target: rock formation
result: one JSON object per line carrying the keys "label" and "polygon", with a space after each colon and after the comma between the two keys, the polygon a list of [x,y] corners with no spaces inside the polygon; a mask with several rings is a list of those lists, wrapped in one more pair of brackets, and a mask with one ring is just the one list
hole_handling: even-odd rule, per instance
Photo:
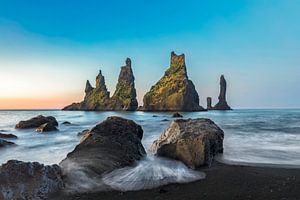
{"label": "rock formation", "polygon": [[150,91],[145,94],[143,101],[144,105],[139,109],[145,111],[199,111],[204,110],[199,104],[199,97],[194,85],[192,81],[188,79],[186,67],[184,54],[180,55],[176,55],[173,51],[171,55],[170,67],[165,73],[163,77],[153,86],[151,87]]}
{"label": "rock formation", "polygon": [[223,74],[222,76],[221,74],[220,81],[220,91],[219,98],[218,96],[219,102],[212,108],[215,110],[231,110],[230,106],[227,104],[226,97],[226,91],[227,85],[226,81]]}
{"label": "rock formation", "polygon": [[182,161],[184,163],[191,168],[197,168],[204,165],[210,165],[213,157],[218,153],[223,153],[223,144],[224,132],[212,121],[208,119],[201,118],[199,119],[180,119],[174,120],[166,131],[161,134],[159,139],[154,142],[151,148],[153,152],[160,156],[166,157]]}
{"label": "rock formation", "polygon": [[58,129],[51,123],[46,123],[44,124],[43,124],[36,129],[36,132],[41,133],[45,132],[58,131]]}
{"label": "rock formation", "polygon": [[141,127],[131,120],[124,119],[119,117],[110,117],[93,128],[84,135],[80,143],[75,148],[60,164],[62,166],[64,173],[70,179],[76,178],[76,170],[72,170],[75,165],[77,169],[83,169],[87,176],[92,177],[103,174],[105,172],[109,172],[115,169],[133,165],[135,161],[140,159],[147,154],[146,153],[141,142],[143,135],[143,131]]}
{"label": "rock formation", "polygon": [[111,98],[106,86],[104,77],[102,74],[101,69],[96,79],[96,86],[94,89],[91,85],[89,81],[86,82],[85,95],[84,100],[79,103],[74,103],[62,109],[64,110],[90,110],[101,111],[120,110],[133,111],[137,109],[138,105],[136,98],[136,93],[134,81],[135,80],[131,66],[131,61],[128,57],[126,60],[126,65],[121,67],[120,75],[119,76],[118,81],[115,92]]}
{"label": "rock formation", "polygon": [[9,146],[15,145],[15,143],[1,139],[0,140],[0,148],[4,147]]}
{"label": "rock formation", "polygon": [[17,139],[18,137],[16,135],[12,134],[6,134],[0,133],[0,138],[5,139]]}
{"label": "rock formation", "polygon": [[212,110],[213,109],[212,106],[212,98],[211,97],[207,97],[207,110]]}
{"label": "rock formation", "polygon": [[21,121],[14,127],[18,129],[23,129],[36,128],[46,123],[50,123],[54,126],[58,126],[58,124],[57,120],[53,117],[51,116],[45,117],[42,115],[40,115],[38,116],[25,121]]}
{"label": "rock formation", "polygon": [[50,194],[58,191],[64,188],[64,184],[62,178],[61,168],[57,165],[45,166],[36,162],[31,163],[29,162],[24,162],[13,160],[11,160],[4,164],[0,167],[0,200],[23,199],[30,199],[41,200],[46,199]]}
{"label": "rock formation", "polygon": [[183,116],[179,113],[177,112],[173,114],[172,117],[175,118],[182,118]]}

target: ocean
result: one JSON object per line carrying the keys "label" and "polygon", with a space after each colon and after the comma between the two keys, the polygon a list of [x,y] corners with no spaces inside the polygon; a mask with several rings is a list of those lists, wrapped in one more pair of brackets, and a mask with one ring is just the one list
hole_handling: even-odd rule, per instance
{"label": "ocean", "polygon": [[[144,131],[144,136],[142,142],[146,150],[149,149],[153,141],[158,138],[161,132],[168,127],[169,123],[173,120],[172,113],[160,112],[94,112],[72,111],[50,110],[26,110],[22,111],[12,110],[2,110],[0,113],[0,132],[7,133],[11,133],[17,135],[18,139],[12,140],[17,146],[4,148],[0,149],[0,164],[7,162],[8,160],[15,159],[25,161],[37,161],[46,164],[58,164],[61,160],[65,158],[68,152],[72,151],[79,142],[81,138],[76,134],[85,129],[89,129],[98,123],[110,116],[119,116],[130,119],[141,125]],[[300,109],[236,109],[238,110],[226,111],[190,112],[181,114],[186,118],[210,118],[225,131],[224,145],[224,153],[218,159],[224,162],[252,164],[270,164],[279,165],[300,166]],[[34,129],[24,130],[15,130],[15,125],[18,121],[28,119],[38,115],[55,116],[59,123],[59,131],[41,134],[36,133]],[[63,121],[69,121],[73,125],[62,125]],[[170,121],[162,121],[166,119]]]}

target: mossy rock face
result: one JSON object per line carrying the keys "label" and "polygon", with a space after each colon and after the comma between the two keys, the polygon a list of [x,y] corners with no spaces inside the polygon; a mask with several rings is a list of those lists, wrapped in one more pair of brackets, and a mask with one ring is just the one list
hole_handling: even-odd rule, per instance
{"label": "mossy rock face", "polygon": [[143,100],[144,104],[141,110],[148,111],[197,111],[204,110],[199,104],[199,97],[194,85],[193,82],[188,79],[186,67],[185,62],[185,58],[184,54],[180,55],[177,55],[172,51],[170,66],[167,70],[164,75],[155,85],[151,87],[150,91],[146,93]]}
{"label": "mossy rock face", "polygon": [[136,98],[136,91],[134,81],[135,80],[131,66],[131,60],[127,57],[125,66],[121,67],[121,70],[115,92],[110,99],[110,93],[107,89],[105,83],[105,79],[100,70],[96,80],[96,88],[93,88],[87,80],[85,92],[85,97],[83,101],[79,103],[74,103],[66,107],[62,110],[86,110],[107,111],[122,110],[129,111],[133,111],[137,109],[138,105]]}

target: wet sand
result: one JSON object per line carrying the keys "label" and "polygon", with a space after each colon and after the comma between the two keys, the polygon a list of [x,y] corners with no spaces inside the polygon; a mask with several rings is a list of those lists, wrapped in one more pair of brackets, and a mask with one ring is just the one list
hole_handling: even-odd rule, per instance
{"label": "wet sand", "polygon": [[77,194],[66,194],[62,193],[50,198],[53,199],[69,200],[73,199],[88,200],[131,200],[135,199],[140,200],[144,199],[149,200],[211,200],[222,200],[226,199],[231,200],[246,200],[250,199],[261,200],[300,200],[300,169],[289,169],[269,167],[257,167],[249,166],[229,165],[215,162],[210,168],[205,168],[200,170],[205,172],[207,176],[206,179],[186,184],[173,184],[150,190],[137,191],[133,192],[120,192],[116,191],[106,192],[100,192]]}

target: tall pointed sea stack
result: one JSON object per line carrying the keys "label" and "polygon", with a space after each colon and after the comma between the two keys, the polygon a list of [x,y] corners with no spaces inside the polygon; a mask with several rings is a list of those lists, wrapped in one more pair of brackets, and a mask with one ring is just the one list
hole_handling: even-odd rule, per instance
{"label": "tall pointed sea stack", "polygon": [[91,85],[89,81],[86,82],[85,95],[84,100],[79,103],[74,103],[62,109],[65,110],[85,110],[104,111],[121,110],[132,111],[137,109],[138,105],[136,98],[136,93],[133,73],[131,67],[131,61],[128,57],[126,60],[126,65],[122,67],[114,95],[110,99],[110,93],[107,89],[104,76],[102,74],[101,69],[96,79],[96,86],[94,89]]}
{"label": "tall pointed sea stack", "polygon": [[130,58],[126,58],[126,65],[121,67],[121,71],[120,72],[116,89],[111,99],[110,105],[112,110],[120,110],[133,111],[137,109],[138,105],[138,103],[136,97],[136,91],[134,81],[135,80],[131,66],[131,62]]}
{"label": "tall pointed sea stack", "polygon": [[219,101],[214,107],[213,109],[216,110],[231,110],[230,106],[227,104],[226,97],[226,91],[227,85],[226,81],[223,74],[222,76],[221,74],[220,81],[220,91],[219,98],[218,96]]}
{"label": "tall pointed sea stack", "polygon": [[150,91],[145,94],[143,101],[144,104],[141,110],[146,111],[199,111],[204,110],[199,104],[199,97],[194,85],[192,81],[188,79],[186,67],[184,54],[180,55],[177,55],[173,52],[171,52],[171,57],[170,66],[163,76],[155,85],[151,87]]}

